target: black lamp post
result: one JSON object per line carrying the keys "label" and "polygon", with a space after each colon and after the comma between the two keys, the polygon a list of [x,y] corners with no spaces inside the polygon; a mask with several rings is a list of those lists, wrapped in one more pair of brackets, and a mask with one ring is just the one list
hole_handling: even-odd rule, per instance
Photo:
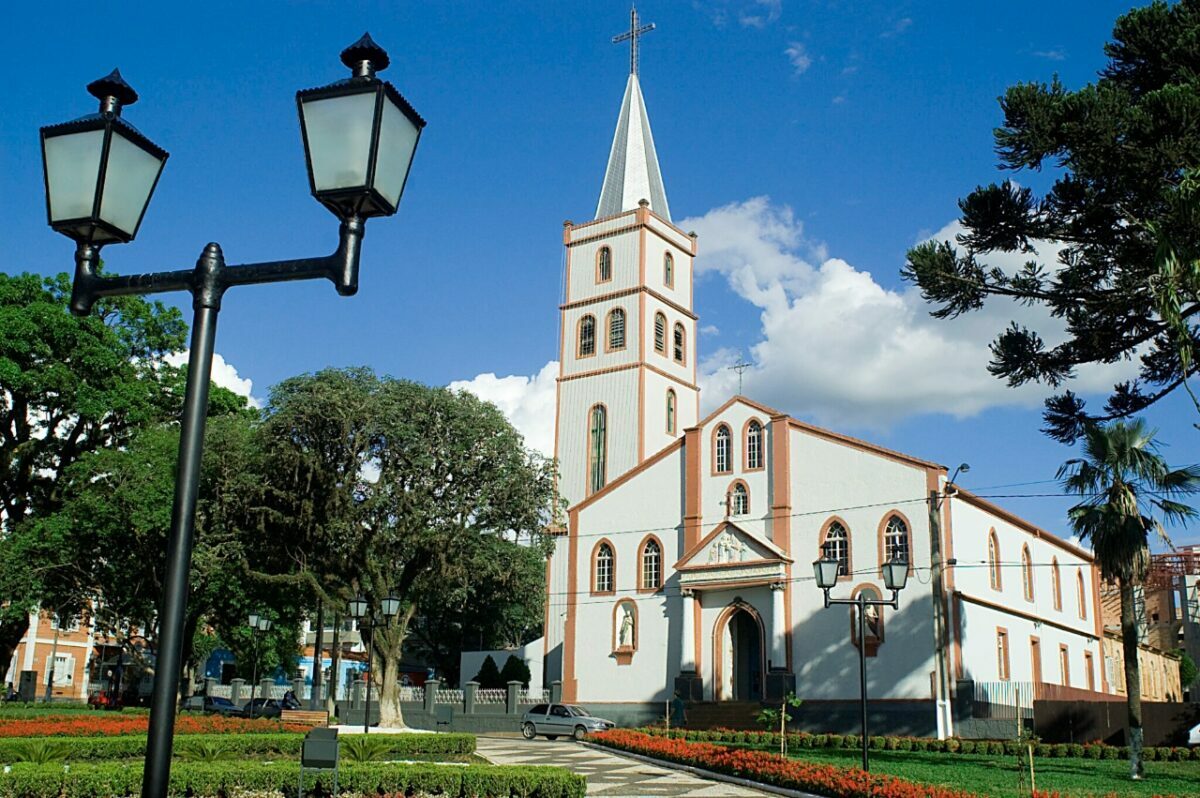
{"label": "black lamp post", "polygon": [[888,606],[898,610],[899,593],[906,585],[909,565],[906,560],[894,559],[884,564],[882,569],[885,587],[892,592],[891,600],[867,599],[865,591],[860,591],[855,599],[834,599],[830,597],[830,590],[836,582],[840,564],[837,558],[822,558],[813,563],[817,584],[824,592],[824,605],[827,609],[832,605],[849,605],[857,608],[857,625],[860,672],[860,688],[862,767],[863,771],[869,771],[867,704],[865,616],[867,608],[873,606]]}
{"label": "black lamp post", "polygon": [[257,666],[259,662],[259,633],[269,631],[272,626],[272,621],[259,613],[250,613],[248,619],[248,626],[251,633],[253,645],[252,687],[247,717],[253,718],[255,708],[254,704],[257,681]]}
{"label": "black lamp post", "polygon": [[[372,650],[373,638],[369,643],[363,632],[364,626],[368,627],[373,637],[377,620],[368,601],[360,594],[349,602],[349,614],[359,622],[360,637],[367,652],[367,662],[363,730],[364,734],[369,733],[370,715],[370,693],[373,680],[372,671]],[[381,602],[382,613],[389,630],[392,619],[399,613],[401,600],[390,593]]]}
{"label": "black lamp post", "polygon": [[117,71],[87,86],[100,103],[98,113],[41,129],[49,226],[76,241],[72,312],[85,316],[100,297],[185,290],[192,294],[194,315],[164,592],[159,617],[160,637],[142,789],[143,798],[166,798],[179,679],[182,663],[182,640],[199,473],[217,316],[224,291],[232,286],[320,278],[331,279],[340,295],[357,292],[360,248],[366,218],[394,214],[403,191],[424,121],[393,87],[374,75],[390,63],[386,52],[365,35],[340,55],[353,76],[325,87],[298,92],[297,99],[312,194],[341,220],[338,249],[330,256],[227,266],[217,243],[207,244],[194,269],[127,276],[101,276],[96,273],[102,246],[133,241],[168,155],[121,117],[122,108],[135,102],[138,96]]}

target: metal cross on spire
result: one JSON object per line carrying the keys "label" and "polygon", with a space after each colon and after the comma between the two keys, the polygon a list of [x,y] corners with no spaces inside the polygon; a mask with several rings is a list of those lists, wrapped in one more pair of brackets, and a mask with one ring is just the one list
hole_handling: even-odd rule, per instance
{"label": "metal cross on spire", "polygon": [[742,395],[743,389],[743,372],[752,367],[752,364],[740,360],[736,363],[727,369],[737,371],[739,383],[738,395]]}
{"label": "metal cross on spire", "polygon": [[613,37],[612,42],[616,44],[629,40],[631,44],[630,65],[630,72],[633,76],[638,74],[638,59],[639,37],[655,29],[655,23],[650,23],[639,27],[639,18],[636,7],[632,7],[630,29],[629,31]]}

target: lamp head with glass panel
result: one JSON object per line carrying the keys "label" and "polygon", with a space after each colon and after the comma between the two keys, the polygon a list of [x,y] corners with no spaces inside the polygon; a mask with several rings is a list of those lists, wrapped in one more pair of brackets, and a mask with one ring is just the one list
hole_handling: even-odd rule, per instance
{"label": "lamp head with glass panel", "polygon": [[396,212],[425,121],[391,84],[375,76],[391,63],[386,51],[366,34],[340,54],[342,62],[353,71],[352,77],[326,86],[296,93],[311,188],[314,197],[341,219],[389,216]]}
{"label": "lamp head with glass panel", "polygon": [[123,108],[138,101],[137,93],[115,68],[112,73],[89,84],[86,89],[101,102],[97,113],[59,124],[44,127],[40,130],[49,225],[80,244],[100,246],[110,243],[125,243],[134,239],[168,156],[167,152],[148,139],[121,116]]}

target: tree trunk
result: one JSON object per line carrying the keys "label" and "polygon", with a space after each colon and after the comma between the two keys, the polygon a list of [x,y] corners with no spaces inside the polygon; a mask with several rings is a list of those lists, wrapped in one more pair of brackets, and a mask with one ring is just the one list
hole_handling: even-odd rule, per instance
{"label": "tree trunk", "polygon": [[328,681],[326,704],[327,713],[333,717],[336,713],[336,705],[338,689],[340,682],[340,655],[341,651],[340,632],[341,620],[339,614],[334,614],[333,635],[331,645],[331,669]]}
{"label": "tree trunk", "polygon": [[1144,774],[1144,767],[1142,759],[1142,744],[1143,738],[1138,639],[1134,602],[1134,587],[1127,579],[1119,579],[1119,585],[1125,686],[1126,690],[1129,735],[1130,767],[1131,778],[1140,779]]}
{"label": "tree trunk", "polygon": [[399,667],[408,626],[415,611],[415,606],[411,606],[398,617],[391,628],[373,630],[372,643],[381,677],[379,684],[380,704],[380,726],[384,728],[405,728],[399,694]]}
{"label": "tree trunk", "polygon": [[[16,649],[29,627],[28,614],[21,619],[10,621],[0,622],[0,669],[6,672]],[[14,681],[19,678],[19,666],[14,675]]]}

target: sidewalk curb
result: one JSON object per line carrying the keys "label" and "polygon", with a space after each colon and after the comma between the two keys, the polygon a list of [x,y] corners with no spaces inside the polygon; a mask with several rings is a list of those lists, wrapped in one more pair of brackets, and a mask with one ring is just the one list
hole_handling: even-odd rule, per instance
{"label": "sidewalk curb", "polygon": [[584,741],[578,744],[592,749],[635,760],[643,763],[688,773],[709,780],[727,783],[791,798],[826,798],[819,795],[785,788],[706,770],[692,766],[654,758]]}

